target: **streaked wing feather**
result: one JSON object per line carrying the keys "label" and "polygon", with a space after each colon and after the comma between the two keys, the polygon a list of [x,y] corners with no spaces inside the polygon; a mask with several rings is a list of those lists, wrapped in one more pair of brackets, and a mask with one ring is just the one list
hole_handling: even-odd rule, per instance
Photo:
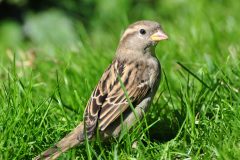
{"label": "streaked wing feather", "polygon": [[[108,96],[102,106],[101,112],[99,118],[98,127],[99,125],[100,130],[104,130],[116,119],[126,110],[129,108],[129,104],[123,89],[120,84],[120,81],[113,86],[113,90],[111,90],[108,94]],[[146,80],[142,81],[142,77],[138,77],[144,73],[139,73],[145,71],[143,70],[139,70],[136,68],[134,63],[124,63],[124,68],[121,73],[116,73],[120,76],[125,88],[127,92],[128,97],[132,104],[137,104],[147,95],[150,90],[150,86],[148,84],[148,80],[150,79],[144,79]],[[118,67],[114,70],[119,71]],[[145,68],[144,66],[141,68]]]}
{"label": "streaked wing feather", "polygon": [[[126,97],[124,92],[122,91],[119,96],[119,97],[123,97],[120,100],[116,98],[116,99],[121,102],[115,103],[114,103],[107,101],[103,103],[102,108],[99,119],[99,127],[102,131],[104,130],[116,119],[127,109],[129,108],[129,104]],[[127,93],[132,104],[138,104],[139,101],[145,96],[146,96],[150,88],[146,85],[142,86],[143,87],[138,87],[134,85],[134,89],[132,92],[128,93]],[[128,88],[125,89],[128,91]]]}
{"label": "streaked wing feather", "polygon": [[94,90],[91,96],[85,109],[84,115],[85,129],[89,138],[92,137],[93,134],[96,128],[96,127],[98,120],[99,112],[101,109],[102,105],[105,101],[106,98],[108,94],[107,88],[110,88],[110,82],[113,77],[111,74],[112,67],[112,63],[105,71],[98,84]]}
{"label": "streaked wing feather", "polygon": [[134,64],[130,63],[122,62],[115,60],[105,72],[99,82],[99,83],[94,91],[85,111],[85,116],[86,128],[88,133],[93,133],[94,129],[95,130],[97,123],[101,131],[105,130],[108,126],[124,112],[129,106],[128,102],[123,89],[120,84],[117,77],[119,75],[121,79],[125,86],[128,95],[130,100],[133,104],[137,104],[149,93],[150,88],[147,82],[149,80],[147,79],[142,82],[140,78],[136,79],[137,75],[141,75],[140,71],[136,69]]}

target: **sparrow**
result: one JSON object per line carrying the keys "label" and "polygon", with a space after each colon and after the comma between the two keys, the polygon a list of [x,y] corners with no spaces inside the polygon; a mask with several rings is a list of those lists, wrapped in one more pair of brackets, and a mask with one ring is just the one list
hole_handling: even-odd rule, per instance
{"label": "sparrow", "polygon": [[91,140],[95,137],[97,132],[100,134],[101,139],[107,139],[111,137],[117,137],[124,129],[128,130],[143,118],[144,114],[148,109],[159,86],[161,75],[161,66],[155,54],[155,48],[159,41],[168,39],[168,36],[164,33],[160,24],[154,21],[142,20],[143,21],[138,21],[132,24],[126,29],[121,38],[116,51],[116,55],[112,62],[103,74],[93,92],[85,108],[83,121],[65,137],[53,146],[34,158],[35,160],[44,159],[55,159],[60,156],[60,154],[71,148],[83,143],[87,139]]}

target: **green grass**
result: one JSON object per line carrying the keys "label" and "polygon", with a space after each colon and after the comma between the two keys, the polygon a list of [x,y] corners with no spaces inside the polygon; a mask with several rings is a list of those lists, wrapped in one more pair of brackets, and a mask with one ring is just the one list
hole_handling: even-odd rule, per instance
{"label": "green grass", "polygon": [[[80,39],[75,50],[69,49],[63,49],[54,45],[44,46],[34,43],[23,41],[9,49],[0,45],[0,159],[30,159],[49,147],[66,135],[83,119],[82,114],[93,89],[104,71],[113,58],[120,34],[129,23],[140,19],[152,19],[160,22],[170,38],[168,41],[162,42],[158,45],[156,52],[163,69],[160,87],[150,109],[142,123],[137,125],[130,134],[125,134],[107,144],[96,141],[90,142],[89,146],[83,145],[73,149],[62,155],[61,159],[179,159],[239,159],[240,155],[240,47],[239,39],[240,35],[240,16],[239,12],[240,4],[234,0],[225,1],[221,0],[206,1],[182,1],[164,0],[156,3],[156,8],[150,8],[139,4],[130,9],[127,2],[122,1],[121,7],[127,7],[122,10],[112,4],[113,14],[102,14],[106,16],[91,20],[91,28],[85,28],[78,23],[76,29]],[[33,48],[35,51],[36,57],[30,66],[22,66],[23,62],[29,61],[28,50]],[[137,140],[138,144],[137,149],[132,149],[132,143]],[[142,8],[142,12],[137,11]]]}

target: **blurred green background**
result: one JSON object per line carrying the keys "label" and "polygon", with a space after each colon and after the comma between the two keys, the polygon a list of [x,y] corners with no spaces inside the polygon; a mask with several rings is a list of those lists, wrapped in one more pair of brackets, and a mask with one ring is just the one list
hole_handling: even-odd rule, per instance
{"label": "blurred green background", "polygon": [[[74,0],[70,1],[42,0],[41,2],[33,0],[6,0],[0,2],[0,19],[1,47],[15,47],[30,45],[26,47],[43,47],[51,46],[76,50],[80,48],[79,44],[83,41],[87,41],[86,37],[88,37],[94,45],[100,43],[104,46],[106,45],[111,46],[110,42],[118,40],[121,33],[128,24],[138,20],[147,19],[158,21],[162,24],[172,40],[178,40],[177,45],[181,45],[183,39],[190,40],[184,45],[190,45],[195,42],[197,51],[199,46],[204,47],[201,42],[208,44],[211,39],[213,44],[215,36],[223,37],[218,44],[219,52],[224,42],[228,42],[228,44],[233,44],[234,40],[240,35],[235,24],[240,20],[237,11],[239,4],[234,1],[216,0],[207,1],[203,0],[197,2],[193,2],[186,0],[161,0],[157,1],[149,0],[123,0],[117,1],[103,0],[99,1],[91,0]],[[231,42],[227,38],[226,34],[231,35]],[[113,36],[117,38],[112,40]],[[204,33],[212,33],[207,35]],[[190,41],[192,38],[194,42]]]}
{"label": "blurred green background", "polygon": [[[72,150],[63,156],[65,160],[76,158],[83,159],[90,158],[87,153],[91,152],[94,159],[219,159],[238,159],[240,155],[240,138],[239,134],[240,126],[240,65],[239,61],[240,47],[239,39],[240,35],[240,3],[236,0],[117,0],[68,0],[0,0],[0,155],[0,159],[30,159],[49,147],[64,136],[82,120],[82,114],[88,99],[92,91],[106,67],[110,64],[122,33],[129,24],[139,20],[147,19],[159,22],[169,37],[168,41],[160,42],[156,49],[156,53],[161,63],[163,70],[162,82],[155,98],[147,119],[149,124],[155,123],[149,132],[143,129],[132,134],[124,137],[122,141],[113,143],[111,147],[100,147],[93,144],[91,151],[84,148]],[[140,146],[137,150],[131,150],[131,143],[137,139]]]}

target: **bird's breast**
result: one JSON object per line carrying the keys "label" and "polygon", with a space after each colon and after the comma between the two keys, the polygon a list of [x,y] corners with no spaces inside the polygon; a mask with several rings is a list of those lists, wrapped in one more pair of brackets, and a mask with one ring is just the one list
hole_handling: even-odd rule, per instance
{"label": "bird's breast", "polygon": [[157,58],[153,57],[151,58],[149,58],[147,62],[148,64],[147,70],[149,78],[149,85],[152,87],[150,88],[154,88],[156,84],[160,79],[161,75],[161,67],[159,62]]}

